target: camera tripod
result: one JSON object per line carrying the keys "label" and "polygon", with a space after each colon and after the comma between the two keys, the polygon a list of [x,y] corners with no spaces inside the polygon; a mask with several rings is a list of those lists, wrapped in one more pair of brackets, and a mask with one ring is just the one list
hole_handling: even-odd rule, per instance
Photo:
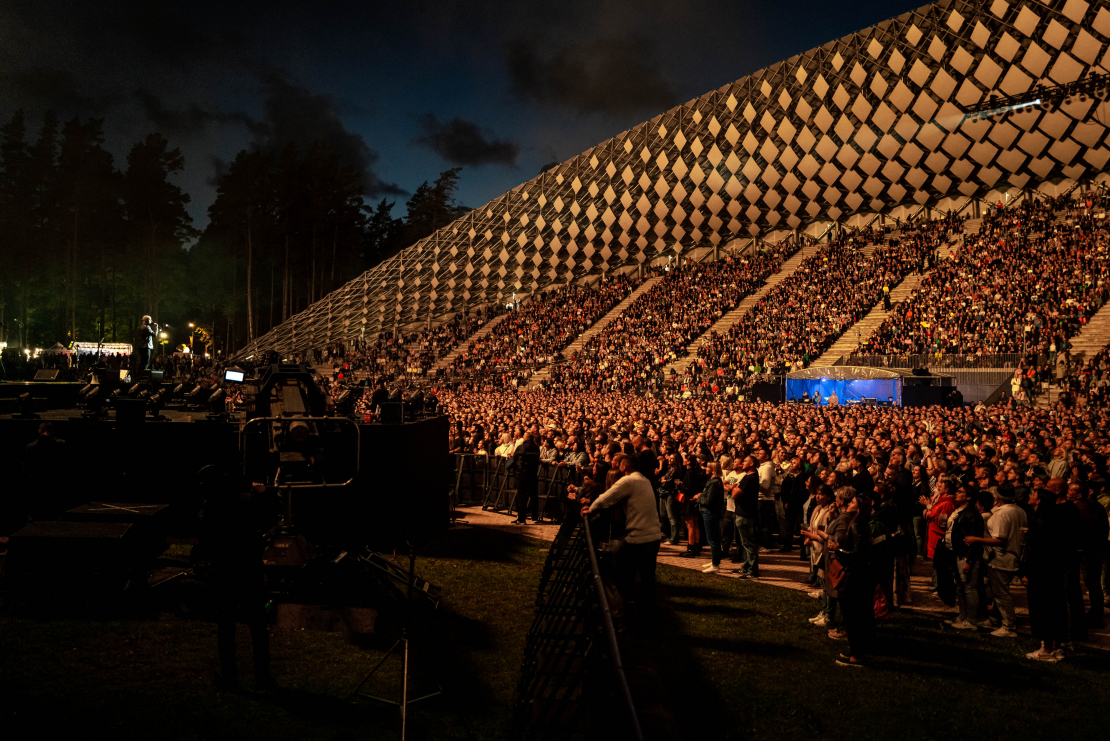
{"label": "camera tripod", "polygon": [[[395,706],[400,709],[401,721],[401,741],[405,739],[407,720],[407,710],[409,705],[440,695],[443,691],[442,686],[433,678],[435,691],[413,698],[409,697],[409,666],[410,638],[409,631],[412,615],[416,556],[415,549],[411,543],[407,543],[409,550],[409,563],[407,583],[405,615],[400,636],[349,695],[349,699],[360,697]],[[398,654],[402,662],[402,670],[399,700],[364,693],[360,691],[387,661],[390,657]]]}

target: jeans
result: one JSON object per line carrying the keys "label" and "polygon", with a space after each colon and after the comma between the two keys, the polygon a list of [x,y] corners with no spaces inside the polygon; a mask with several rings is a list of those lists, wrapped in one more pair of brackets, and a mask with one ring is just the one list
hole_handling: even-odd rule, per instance
{"label": "jeans", "polygon": [[760,536],[759,545],[765,548],[770,548],[774,539],[773,531],[777,526],[777,520],[774,500],[758,500],[758,521]]}
{"label": "jeans", "polygon": [[1082,586],[1080,582],[1081,567],[1079,563],[1074,563],[1066,568],[1065,577],[1065,585],[1070,633],[1070,639],[1076,641],[1086,641],[1088,637],[1087,619],[1084,607]]}
{"label": "jeans", "polygon": [[714,566],[719,566],[721,558],[719,539],[720,533],[719,516],[714,512],[702,509],[701,512],[703,527],[703,534],[710,547],[711,561]]}
{"label": "jeans", "polygon": [[659,502],[659,510],[660,520],[668,522],[669,526],[669,543],[673,545],[678,543],[679,531],[679,504],[675,495],[672,494],[661,496]]}
{"label": "jeans", "polygon": [[927,536],[926,522],[923,516],[914,516],[912,519],[912,525],[914,534],[914,538],[916,542],[916,551],[918,557],[924,557],[926,552]]}
{"label": "jeans", "polygon": [[[657,558],[660,544],[657,540],[638,544],[625,544],[618,552],[615,562],[615,584],[627,601],[634,598],[639,610],[650,610],[654,608],[656,599],[656,570]],[[636,575],[640,580],[640,589],[638,594],[633,594],[633,585]]]}
{"label": "jeans", "polygon": [[1103,584],[1106,575],[1104,569],[1105,549],[1093,553],[1085,551],[1082,555],[1082,562],[1083,580],[1089,595],[1091,605],[1089,614],[1092,622],[1095,626],[1104,622],[1104,606],[1105,594]]}
{"label": "jeans", "polygon": [[974,560],[970,562],[970,567],[967,571],[963,570],[969,563],[964,557],[956,560],[956,571],[955,575],[957,584],[956,593],[956,601],[959,613],[958,621],[975,620],[979,607],[979,573],[980,561]]}
{"label": "jeans", "polygon": [[1011,630],[1016,630],[1016,615],[1014,609],[1013,600],[1010,590],[1010,584],[1016,575],[1016,571],[1010,571],[988,567],[990,585],[996,608],[1000,616],[1002,627]]}
{"label": "jeans", "polygon": [[796,528],[796,516],[793,508],[787,509],[781,499],[775,500],[775,509],[779,532],[779,544],[781,548],[792,548],[794,541],[794,536]]}
{"label": "jeans", "polygon": [[720,546],[722,558],[728,557],[731,551],[731,547],[736,540],[734,522],[734,513],[726,511],[719,519],[720,531]]}
{"label": "jeans", "polygon": [[757,576],[759,571],[758,556],[758,545],[756,539],[756,518],[735,515],[735,520],[738,542],[738,551],[743,563],[742,572],[750,575]]}

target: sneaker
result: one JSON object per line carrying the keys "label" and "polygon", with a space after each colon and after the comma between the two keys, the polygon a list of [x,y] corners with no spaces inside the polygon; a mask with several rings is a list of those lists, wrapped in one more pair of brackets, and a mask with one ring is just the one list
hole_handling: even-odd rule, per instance
{"label": "sneaker", "polygon": [[1000,627],[995,630],[991,631],[990,635],[997,637],[1005,637],[1014,638],[1018,635],[1015,630],[1004,627]]}
{"label": "sneaker", "polygon": [[701,570],[704,573],[715,573],[720,571],[720,568],[711,564]]}
{"label": "sneaker", "polygon": [[850,659],[838,658],[835,663],[839,666],[846,666],[860,668],[863,666],[862,662],[854,661]]}
{"label": "sneaker", "polygon": [[973,624],[978,628],[990,631],[996,630],[999,626],[996,626],[987,619],[979,621],[973,621]]}
{"label": "sneaker", "polygon": [[759,547],[758,552],[758,553],[763,554],[769,554],[774,552],[770,549],[763,547]]}
{"label": "sneaker", "polygon": [[808,622],[815,623],[827,614],[822,611],[817,614],[817,615],[813,617],[808,619]]}
{"label": "sneaker", "polygon": [[819,589],[808,592],[808,596],[815,599],[818,599],[822,597],[825,591]]}
{"label": "sneaker", "polygon": [[956,621],[950,624],[952,628],[959,630],[974,630],[977,626],[965,620],[963,621]]}
{"label": "sneaker", "polygon": [[745,580],[749,580],[752,578],[750,574],[742,570],[734,570],[733,573],[737,574],[739,579]]}
{"label": "sneaker", "polygon": [[1054,651],[1046,651],[1043,647],[1035,651],[1026,654],[1026,658],[1033,660],[1042,661],[1050,663],[1055,663],[1061,660]]}
{"label": "sneaker", "polygon": [[1063,660],[1066,656],[1063,649],[1057,648],[1054,653],[1058,660]]}
{"label": "sneaker", "polygon": [[831,621],[828,615],[823,613],[814,622],[815,627],[828,627]]}
{"label": "sneaker", "polygon": [[846,631],[842,629],[832,629],[827,634],[830,639],[835,640],[847,640],[848,635]]}

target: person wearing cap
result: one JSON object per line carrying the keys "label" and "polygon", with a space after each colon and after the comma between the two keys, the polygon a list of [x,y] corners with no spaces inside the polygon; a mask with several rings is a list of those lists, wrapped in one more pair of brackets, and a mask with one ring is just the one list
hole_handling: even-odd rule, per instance
{"label": "person wearing cap", "polygon": [[1015,491],[1011,484],[1001,484],[995,495],[995,506],[986,524],[987,532],[986,537],[964,536],[965,545],[987,545],[986,554],[990,587],[997,610],[999,623],[981,623],[980,627],[993,628],[991,635],[998,637],[1016,637],[1016,618],[1010,586],[1017,573],[1022,544],[1022,532],[1028,525],[1027,513],[1014,503]]}

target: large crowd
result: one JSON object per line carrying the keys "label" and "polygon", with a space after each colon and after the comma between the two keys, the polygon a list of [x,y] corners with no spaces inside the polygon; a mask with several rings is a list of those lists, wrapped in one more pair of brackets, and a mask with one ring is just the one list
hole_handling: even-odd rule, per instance
{"label": "large crowd", "polygon": [[1107,205],[1106,196],[1096,196],[1090,209],[1067,199],[1027,201],[1007,209],[990,209],[976,235],[969,236],[962,247],[948,259],[941,261],[916,290],[859,346],[858,355],[1003,355],[1055,350],[1080,331],[1087,319],[1105,303],[1110,291],[1110,227],[1094,213]]}
{"label": "large crowd", "polygon": [[698,348],[698,361],[687,370],[690,381],[708,375],[732,378],[767,371],[779,374],[806,367],[882,300],[889,301],[890,291],[912,272],[921,271],[944,243],[963,227],[959,218],[947,217],[939,220],[915,222],[899,230],[896,238],[884,239],[869,256],[861,248],[885,235],[856,233],[846,230],[836,235],[822,251],[804,261],[793,274],[780,283],[725,333],[714,333]]}
{"label": "large crowd", "polygon": [[595,285],[568,284],[532,297],[496,325],[483,337],[470,343],[457,357],[452,370],[457,374],[469,373],[490,374],[500,370],[517,371],[515,378],[526,378],[533,368],[553,362],[561,357],[560,351],[628,296],[639,282],[628,273],[601,277]]}
{"label": "large crowd", "polygon": [[802,549],[821,610],[810,622],[851,643],[849,663],[862,663],[872,648],[875,618],[912,601],[908,576],[915,561],[931,563],[937,595],[956,611],[949,623],[957,630],[987,629],[992,637],[1014,638],[1017,622],[1011,586],[1019,579],[1026,584],[1033,635],[1041,644],[1029,658],[1057,662],[1103,620],[1110,495],[1107,468],[1110,451],[1110,415],[1063,400],[1055,409],[1035,410],[1008,405],[955,408],[824,407],[726,402],[718,399],[663,399],[610,392],[499,391],[442,393],[441,401],[453,420],[452,451],[511,458],[525,441],[539,446],[542,461],[572,466],[594,498],[621,478],[612,468],[621,453],[636,457],[633,467],[650,481],[658,504],[658,528],[672,544],[685,541],[689,558],[710,557],[703,570],[713,574],[730,558],[741,577],[759,579],[761,555]]}
{"label": "large crowd", "polygon": [[564,389],[605,389],[626,390],[661,387],[663,380],[662,369],[666,364],[685,355],[687,346],[764,283],[798,247],[795,242],[786,242],[743,256],[726,256],[710,263],[697,263],[669,268],[660,282],[641,295],[565,363],[552,368],[549,387]]}

